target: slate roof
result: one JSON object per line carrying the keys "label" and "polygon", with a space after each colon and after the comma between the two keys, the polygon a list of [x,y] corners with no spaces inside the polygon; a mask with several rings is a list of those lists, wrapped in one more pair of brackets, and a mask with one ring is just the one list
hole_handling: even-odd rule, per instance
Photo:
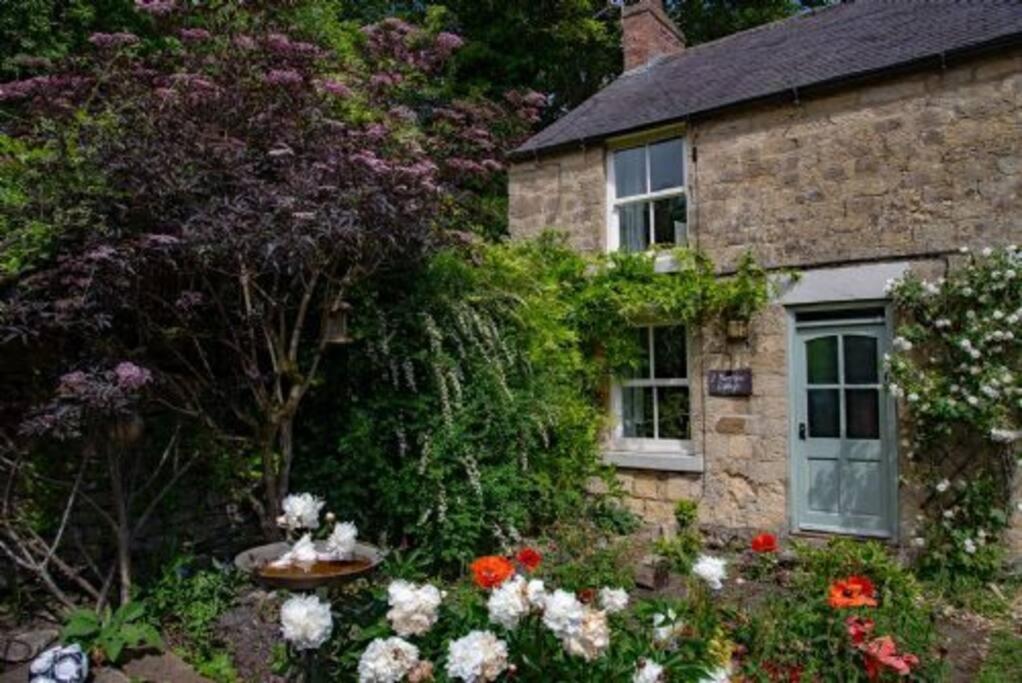
{"label": "slate roof", "polygon": [[795,16],[694,47],[623,74],[605,88],[526,142],[512,154],[520,158],[562,147],[573,146],[654,125],[681,120],[768,97],[829,85],[901,68],[948,63],[967,52],[1022,43],[1022,0],[858,0]]}

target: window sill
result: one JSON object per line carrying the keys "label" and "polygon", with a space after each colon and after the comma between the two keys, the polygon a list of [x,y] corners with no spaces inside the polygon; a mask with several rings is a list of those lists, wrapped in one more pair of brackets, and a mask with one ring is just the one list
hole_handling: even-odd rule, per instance
{"label": "window sill", "polygon": [[685,472],[700,473],[704,472],[703,457],[686,448],[680,449],[674,449],[666,448],[662,451],[646,450],[641,451],[624,449],[618,446],[612,446],[605,450],[603,458],[605,463],[624,468],[676,472]]}

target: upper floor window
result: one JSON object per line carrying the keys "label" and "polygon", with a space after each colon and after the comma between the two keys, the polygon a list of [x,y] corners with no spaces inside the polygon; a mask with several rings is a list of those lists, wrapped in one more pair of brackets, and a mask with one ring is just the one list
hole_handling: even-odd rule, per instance
{"label": "upper floor window", "polygon": [[657,246],[685,245],[687,238],[687,200],[685,188],[685,152],[683,138],[674,138],[613,152],[610,165],[611,185],[610,247],[612,251],[618,249],[631,252],[645,251]]}

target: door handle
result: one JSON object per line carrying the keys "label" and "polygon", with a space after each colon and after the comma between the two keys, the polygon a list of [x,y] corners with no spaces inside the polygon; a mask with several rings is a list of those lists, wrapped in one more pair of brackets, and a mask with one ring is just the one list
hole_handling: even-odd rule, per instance
{"label": "door handle", "polygon": [[806,440],[806,424],[803,422],[799,423],[798,430],[798,436],[800,440]]}

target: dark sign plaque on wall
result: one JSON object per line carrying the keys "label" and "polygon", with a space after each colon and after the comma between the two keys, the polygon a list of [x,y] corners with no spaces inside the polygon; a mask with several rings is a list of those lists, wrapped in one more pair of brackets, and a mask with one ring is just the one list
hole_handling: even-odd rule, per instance
{"label": "dark sign plaque on wall", "polygon": [[736,369],[734,370],[709,370],[708,377],[709,392],[710,396],[735,397],[751,396],[752,392],[752,369]]}

